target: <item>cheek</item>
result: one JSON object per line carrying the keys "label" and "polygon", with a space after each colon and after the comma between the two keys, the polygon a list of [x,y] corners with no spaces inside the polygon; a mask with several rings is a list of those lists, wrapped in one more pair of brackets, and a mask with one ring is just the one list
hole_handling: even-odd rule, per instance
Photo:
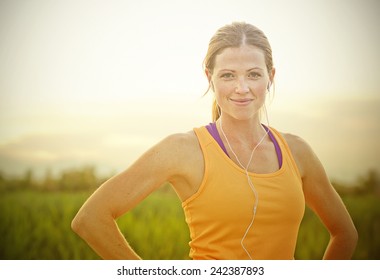
{"label": "cheek", "polygon": [[221,92],[216,89],[215,91],[214,89],[214,94],[215,100],[216,100],[218,104],[220,104],[224,101],[226,97],[225,97],[226,95],[221,93]]}
{"label": "cheek", "polygon": [[267,90],[268,83],[266,81],[262,80],[258,81],[253,81],[249,86],[252,92],[259,95],[266,94]]}
{"label": "cheek", "polygon": [[266,83],[262,83],[256,87],[256,91],[261,94],[266,94],[267,90],[267,85]]}
{"label": "cheek", "polygon": [[213,83],[213,90],[215,94],[220,96],[223,95],[228,95],[232,93],[234,93],[235,88],[233,85],[233,83],[225,83],[215,82],[217,83]]}
{"label": "cheek", "polygon": [[216,88],[215,87],[214,93],[214,97],[217,103],[218,104],[222,107],[224,107],[223,103],[224,104],[227,103],[228,96],[230,96],[224,89]]}

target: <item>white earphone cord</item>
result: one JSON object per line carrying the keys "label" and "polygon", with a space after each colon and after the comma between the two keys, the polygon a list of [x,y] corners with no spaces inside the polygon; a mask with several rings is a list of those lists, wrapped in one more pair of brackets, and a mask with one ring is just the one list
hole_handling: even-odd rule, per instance
{"label": "white earphone cord", "polygon": [[249,231],[253,225],[255,218],[259,200],[258,194],[250,177],[248,171],[248,169],[251,163],[253,156],[254,153],[258,146],[262,143],[269,132],[269,120],[267,110],[265,105],[264,103],[264,107],[267,123],[267,129],[265,129],[266,132],[259,142],[253,149],[251,153],[250,158],[245,168],[243,165],[232,148],[224,131],[222,125],[222,118],[220,118],[220,128],[223,135],[229,148],[235,157],[240,166],[244,169],[247,179],[249,185],[254,194],[255,200],[254,206],[253,209],[253,213],[251,221],[246,230],[240,242],[242,247],[250,259],[252,260],[252,257],[244,245],[244,241]]}

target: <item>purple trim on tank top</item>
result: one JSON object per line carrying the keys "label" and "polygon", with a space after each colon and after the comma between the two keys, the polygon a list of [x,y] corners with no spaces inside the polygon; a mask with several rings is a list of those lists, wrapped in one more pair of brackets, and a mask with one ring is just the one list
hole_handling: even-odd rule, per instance
{"label": "purple trim on tank top", "polygon": [[216,124],[217,123],[213,122],[206,126],[206,127],[209,132],[217,142],[222,149],[225,153],[228,157],[229,156],[227,151],[221,138],[217,129]]}
{"label": "purple trim on tank top", "polygon": [[278,142],[269,128],[262,124],[262,125],[267,132],[275,147],[280,169],[282,166],[283,159],[282,157],[282,153],[279,145]]}
{"label": "purple trim on tank top", "polygon": [[[215,121],[214,123],[211,123],[208,125],[206,127],[208,131],[216,141],[225,153],[228,157],[229,156],[227,151],[220,136],[216,126],[216,125]],[[282,162],[283,160],[281,150],[277,141],[273,134],[269,129],[269,128],[264,125],[262,125],[266,131],[267,131],[269,136],[275,147],[276,152],[280,168],[282,166]]]}

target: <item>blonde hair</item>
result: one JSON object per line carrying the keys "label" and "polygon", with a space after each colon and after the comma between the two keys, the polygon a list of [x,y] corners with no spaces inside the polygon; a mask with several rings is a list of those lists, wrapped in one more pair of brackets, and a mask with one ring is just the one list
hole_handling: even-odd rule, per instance
{"label": "blonde hair", "polygon": [[[265,34],[259,29],[253,25],[242,22],[233,22],[232,24],[226,25],[217,30],[217,31],[210,40],[207,53],[203,62],[203,66],[211,75],[214,69],[216,56],[221,53],[224,49],[234,47],[239,47],[243,45],[251,45],[257,47],[262,50],[265,56],[265,61],[268,73],[269,75],[273,67],[272,50],[269,42]],[[214,98],[212,109],[212,118],[215,122],[220,116],[220,109]],[[210,84],[206,92],[206,93],[210,90],[211,84]]]}

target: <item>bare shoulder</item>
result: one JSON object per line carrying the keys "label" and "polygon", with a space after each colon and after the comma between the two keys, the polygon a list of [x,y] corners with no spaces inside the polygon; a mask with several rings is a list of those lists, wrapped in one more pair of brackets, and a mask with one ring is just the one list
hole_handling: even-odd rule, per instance
{"label": "bare shoulder", "polygon": [[314,164],[318,160],[310,145],[302,138],[299,136],[289,133],[281,133],[287,143],[296,162],[302,177],[305,175],[305,172],[310,164]]}
{"label": "bare shoulder", "polygon": [[170,134],[172,135],[167,136],[163,141],[163,143],[176,146],[183,146],[183,145],[195,148],[198,146],[198,140],[194,132],[195,131],[187,131],[189,132]]}
{"label": "bare shoulder", "polygon": [[177,133],[167,136],[151,148],[140,158],[144,166],[153,164],[156,169],[157,167],[164,169],[166,174],[175,175],[180,175],[186,173],[186,168],[189,162],[192,164],[194,160],[200,159],[196,155],[199,155],[200,150],[197,138],[192,131],[185,133]]}
{"label": "bare shoulder", "polygon": [[281,133],[284,138],[292,151],[292,152],[297,153],[302,153],[306,152],[311,151],[311,147],[309,145],[304,139],[299,136],[289,133]]}
{"label": "bare shoulder", "polygon": [[168,136],[160,142],[157,146],[162,150],[163,150],[170,155],[180,160],[186,158],[191,158],[193,154],[201,152],[198,140],[194,132],[190,130],[189,132],[172,134]]}
{"label": "bare shoulder", "polygon": [[173,175],[170,179],[170,182],[183,202],[197,191],[203,178],[204,172],[204,163],[203,154],[199,144],[198,139],[194,132],[190,131],[191,132],[173,134],[165,138],[161,143],[162,151],[166,151],[169,156],[167,161],[171,162],[170,167],[174,169]]}

